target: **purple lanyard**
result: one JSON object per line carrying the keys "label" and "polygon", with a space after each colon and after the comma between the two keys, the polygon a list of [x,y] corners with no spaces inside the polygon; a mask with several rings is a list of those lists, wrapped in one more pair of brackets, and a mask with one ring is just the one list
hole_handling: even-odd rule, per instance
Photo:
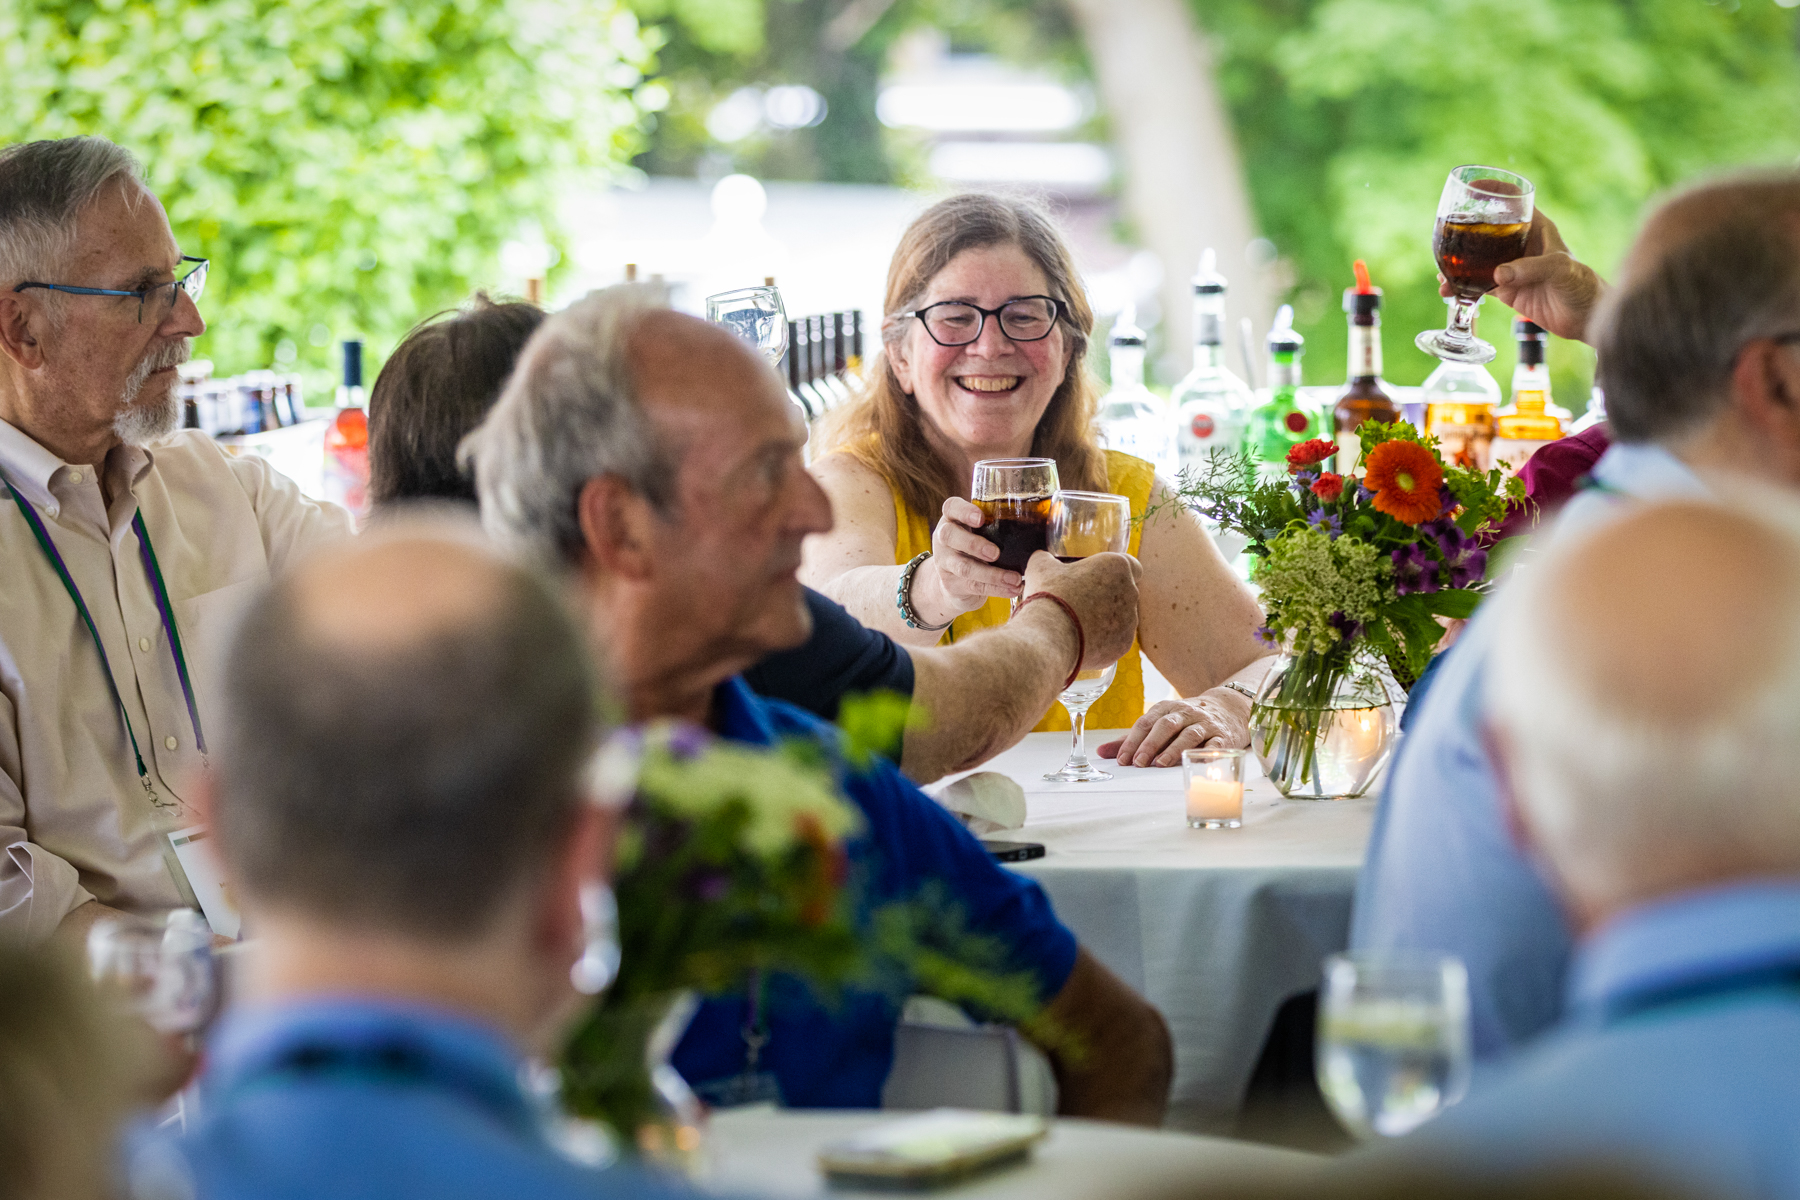
{"label": "purple lanyard", "polygon": [[[0,483],[4,483],[75,606],[92,639],[114,700],[131,744],[140,780],[149,791],[148,773],[103,644],[87,605],[41,519],[5,474],[0,471]],[[133,516],[132,526],[139,540],[141,556],[154,594],[177,671],[199,751],[204,755],[206,749],[189,672],[168,593],[140,511]]]}

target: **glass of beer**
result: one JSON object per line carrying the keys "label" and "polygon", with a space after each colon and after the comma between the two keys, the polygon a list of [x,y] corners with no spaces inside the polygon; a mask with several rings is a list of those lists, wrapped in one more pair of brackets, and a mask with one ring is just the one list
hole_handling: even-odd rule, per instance
{"label": "glass of beer", "polygon": [[984,520],[977,532],[1001,549],[995,566],[1023,574],[1033,551],[1048,550],[1054,500],[1059,490],[1055,460],[1043,458],[981,460],[975,464],[970,499],[982,511]]}
{"label": "glass of beer", "polygon": [[1534,186],[1523,177],[1498,168],[1470,165],[1451,170],[1438,205],[1433,246],[1439,269],[1453,290],[1453,304],[1446,329],[1424,331],[1415,338],[1418,348],[1443,360],[1474,364],[1490,363],[1497,355],[1494,346],[1474,335],[1473,327],[1480,300],[1495,287],[1494,268],[1523,256],[1533,215]]}
{"label": "glass of beer", "polygon": [[764,285],[711,295],[705,298],[707,321],[724,326],[761,353],[772,363],[778,363],[788,348],[788,324],[780,291],[774,285]]}
{"label": "glass of beer", "polygon": [[[1055,499],[1048,551],[1065,563],[1106,551],[1124,553],[1128,548],[1131,517],[1130,502],[1126,497],[1110,494],[1063,490]],[[1050,781],[1083,782],[1109,780],[1113,775],[1092,765],[1085,751],[1085,724],[1087,711],[1110,688],[1116,674],[1116,662],[1101,669],[1082,669],[1058,698],[1070,715],[1072,727],[1072,753],[1062,768],[1043,777]]]}

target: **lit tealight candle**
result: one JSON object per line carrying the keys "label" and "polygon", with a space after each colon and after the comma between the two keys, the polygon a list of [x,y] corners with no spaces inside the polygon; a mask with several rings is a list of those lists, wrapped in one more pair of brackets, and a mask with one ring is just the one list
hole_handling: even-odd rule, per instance
{"label": "lit tealight candle", "polygon": [[1187,818],[1191,828],[1239,828],[1242,822],[1244,786],[1240,781],[1194,777],[1187,782],[1186,802]]}

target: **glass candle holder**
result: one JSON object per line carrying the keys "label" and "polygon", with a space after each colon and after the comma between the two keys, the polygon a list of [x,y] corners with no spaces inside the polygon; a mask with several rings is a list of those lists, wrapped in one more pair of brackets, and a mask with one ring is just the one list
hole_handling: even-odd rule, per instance
{"label": "glass candle holder", "polygon": [[1244,785],[1242,775],[1246,750],[1242,748],[1203,748],[1184,750],[1182,757],[1188,827],[1199,829],[1233,829],[1242,827]]}

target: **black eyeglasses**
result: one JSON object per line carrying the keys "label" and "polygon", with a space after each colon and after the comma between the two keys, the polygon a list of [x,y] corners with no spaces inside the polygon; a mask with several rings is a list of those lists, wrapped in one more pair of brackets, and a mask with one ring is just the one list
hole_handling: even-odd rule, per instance
{"label": "black eyeglasses", "polygon": [[950,347],[972,344],[981,337],[987,317],[997,317],[1003,333],[1014,342],[1030,342],[1045,339],[1053,329],[1058,318],[1066,315],[1066,304],[1055,298],[1041,295],[1015,298],[995,309],[986,309],[965,302],[949,301],[936,303],[917,310],[896,314],[901,318],[919,318],[934,341],[943,346]]}
{"label": "black eyeglasses", "polygon": [[[136,297],[139,301],[137,320],[142,323],[145,308],[148,303],[158,320],[176,305],[176,288],[185,291],[196,303],[204,289],[209,263],[207,259],[183,255],[180,261],[198,264],[182,278],[133,290],[100,289],[35,282],[21,283],[12,290],[16,293],[35,288],[82,295]],[[165,304],[162,295],[166,289],[167,295]]]}

